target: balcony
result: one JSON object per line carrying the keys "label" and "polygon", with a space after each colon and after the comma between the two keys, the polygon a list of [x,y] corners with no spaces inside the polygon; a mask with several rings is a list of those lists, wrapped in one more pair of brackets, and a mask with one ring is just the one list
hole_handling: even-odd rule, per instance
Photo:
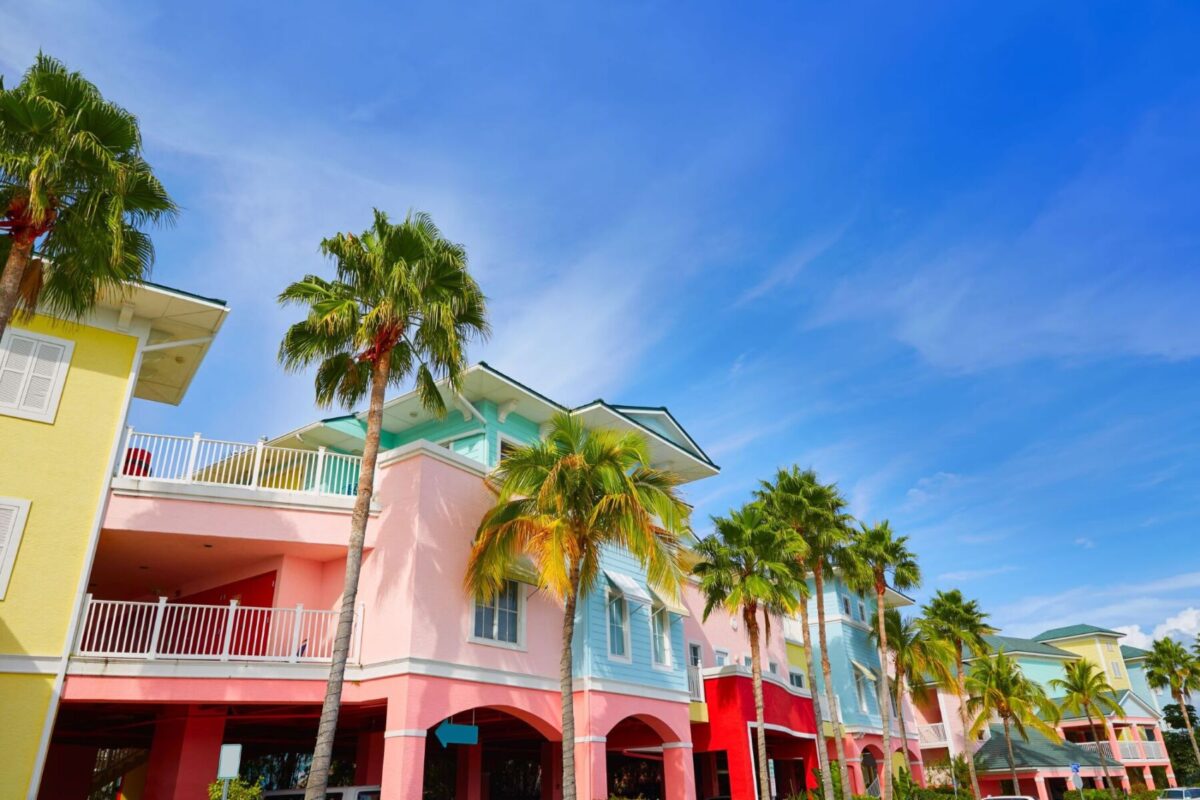
{"label": "balcony", "polygon": [[1145,741],[1141,743],[1144,753],[1145,760],[1167,760],[1168,757],[1163,746],[1158,741]]}
{"label": "balcony", "polygon": [[323,447],[311,450],[272,446],[264,442],[244,443],[204,438],[199,434],[189,437],[136,432],[130,427],[113,482],[114,489],[198,497],[215,496],[226,499],[262,500],[275,499],[307,505],[349,506],[356,495],[362,457],[329,451]]}
{"label": "balcony", "polygon": [[704,683],[701,667],[696,665],[688,665],[687,670],[687,674],[689,694],[691,700],[697,702],[705,702]]}
{"label": "balcony", "polygon": [[921,725],[918,728],[918,733],[920,744],[924,746],[934,747],[939,746],[945,746],[949,743],[945,723],[933,723],[935,724]]}
{"label": "balcony", "polygon": [[[165,597],[155,602],[144,602],[96,599],[88,594],[84,611],[84,621],[73,653],[77,657],[132,660],[247,661],[285,663],[330,663],[339,611],[304,609],[302,605],[290,608],[243,607],[234,600],[227,605],[168,603]],[[361,632],[361,609],[352,630],[350,661],[357,662]]]}
{"label": "balcony", "polygon": [[1075,743],[1082,748],[1091,752],[1098,752],[1108,760],[1115,761],[1110,743],[1106,741],[1102,742],[1081,742]]}

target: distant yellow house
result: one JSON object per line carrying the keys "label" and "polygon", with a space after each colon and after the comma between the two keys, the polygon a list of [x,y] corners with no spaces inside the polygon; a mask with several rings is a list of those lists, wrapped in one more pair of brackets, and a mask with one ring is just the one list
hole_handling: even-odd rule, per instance
{"label": "distant yellow house", "polygon": [[36,797],[73,634],[128,410],[133,397],[172,404],[179,403],[227,312],[224,302],[144,283],[107,299],[85,319],[75,324],[40,315],[11,325],[0,339],[0,705],[4,710],[4,724],[0,727],[0,798]]}
{"label": "distant yellow house", "polygon": [[1119,640],[1125,634],[1091,625],[1079,624],[1046,631],[1034,637],[1035,641],[1069,652],[1100,666],[1105,672],[1108,682],[1117,692],[1133,689],[1122,654]]}

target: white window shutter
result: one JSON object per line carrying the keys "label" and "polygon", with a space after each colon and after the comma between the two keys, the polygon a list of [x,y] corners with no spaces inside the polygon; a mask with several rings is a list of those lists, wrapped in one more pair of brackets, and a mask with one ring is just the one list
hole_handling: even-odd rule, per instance
{"label": "white window shutter", "polygon": [[17,553],[24,530],[30,504],[28,500],[0,497],[0,601],[4,598],[13,569]]}
{"label": "white window shutter", "polygon": [[73,346],[70,341],[8,328],[4,334],[4,339],[0,346],[0,413],[46,422],[53,422],[66,377]]}

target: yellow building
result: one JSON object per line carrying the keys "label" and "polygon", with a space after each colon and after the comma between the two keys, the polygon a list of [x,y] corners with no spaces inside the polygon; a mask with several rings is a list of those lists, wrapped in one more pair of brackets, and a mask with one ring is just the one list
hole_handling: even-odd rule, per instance
{"label": "yellow building", "polygon": [[1035,641],[1072,653],[1097,665],[1103,669],[1110,685],[1118,692],[1133,689],[1121,651],[1119,640],[1124,634],[1084,623],[1046,631],[1034,637]]}
{"label": "yellow building", "polygon": [[67,661],[107,495],[132,397],[177,405],[228,312],[224,303],[145,283],[106,300],[82,322],[70,323],[41,315],[10,325],[0,340],[0,705],[5,711],[0,730],[0,798],[36,797]]}

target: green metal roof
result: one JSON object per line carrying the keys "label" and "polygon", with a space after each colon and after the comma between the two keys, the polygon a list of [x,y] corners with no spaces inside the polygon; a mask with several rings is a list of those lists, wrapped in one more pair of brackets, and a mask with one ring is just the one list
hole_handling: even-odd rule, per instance
{"label": "green metal roof", "polygon": [[[1028,740],[1023,739],[1015,730],[1012,735],[1012,743],[1014,763],[1018,771],[1039,768],[1069,768],[1071,764],[1077,763],[1086,767],[1102,767],[1101,754],[1068,742],[1055,742],[1031,728],[1026,728]],[[977,768],[982,772],[1008,772],[1007,748],[1003,726],[995,724],[990,726],[990,738],[981,745],[975,756]],[[1107,760],[1111,767],[1120,767],[1115,761]]]}
{"label": "green metal roof", "polygon": [[1007,654],[1026,654],[1068,659],[1078,658],[1075,654],[1032,639],[1028,639],[999,635],[988,635],[983,637],[993,652],[1003,649]]}
{"label": "green metal roof", "polygon": [[1115,636],[1123,636],[1123,633],[1087,624],[1076,624],[1074,625],[1051,629],[1033,637],[1036,641],[1043,642],[1060,639],[1070,638],[1092,634],[1097,634]]}
{"label": "green metal roof", "polygon": [[1144,658],[1150,654],[1149,651],[1139,648],[1127,645],[1120,645],[1120,653],[1125,660],[1135,660]]}
{"label": "green metal roof", "polygon": [[[1088,716],[1081,711],[1074,713],[1069,711],[1063,707],[1063,702],[1066,697],[1060,696],[1050,698],[1052,702],[1059,707],[1061,714],[1061,719],[1065,720],[1082,719]],[[1122,702],[1126,694],[1129,694],[1129,690],[1119,690],[1121,691],[1108,692],[1102,693],[1119,704]]]}

